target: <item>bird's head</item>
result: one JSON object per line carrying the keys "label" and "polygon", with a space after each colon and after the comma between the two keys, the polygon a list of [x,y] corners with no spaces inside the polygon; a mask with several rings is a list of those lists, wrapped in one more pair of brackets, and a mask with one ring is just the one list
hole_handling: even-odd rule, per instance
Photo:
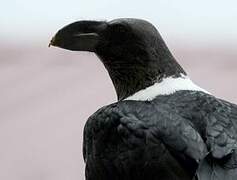
{"label": "bird's head", "polygon": [[164,76],[170,76],[182,73],[185,73],[176,62],[165,44],[156,28],[150,23],[144,20],[128,18],[122,18],[107,22],[105,21],[79,21],[68,25],[59,30],[51,40],[50,45],[74,51],[88,51],[96,53],[103,63],[108,71],[116,90],[119,101],[133,94],[138,91],[147,87],[153,84]]}

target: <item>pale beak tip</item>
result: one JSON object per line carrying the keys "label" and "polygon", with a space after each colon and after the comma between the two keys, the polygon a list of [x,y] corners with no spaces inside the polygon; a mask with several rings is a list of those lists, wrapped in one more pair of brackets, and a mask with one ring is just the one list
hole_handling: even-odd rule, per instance
{"label": "pale beak tip", "polygon": [[49,44],[48,45],[49,48],[51,45],[53,46],[55,42],[55,35],[51,40]]}

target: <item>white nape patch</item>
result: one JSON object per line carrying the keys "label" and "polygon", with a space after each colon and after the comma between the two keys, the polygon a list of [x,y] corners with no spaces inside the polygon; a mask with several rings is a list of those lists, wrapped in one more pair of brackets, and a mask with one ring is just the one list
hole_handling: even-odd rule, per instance
{"label": "white nape patch", "polygon": [[197,91],[206,92],[204,93],[211,94],[205,90],[201,88],[195,84],[186,76],[182,75],[182,76],[177,78],[171,77],[164,78],[161,82],[156,83],[151,86],[139,91],[125,99],[123,100],[129,100],[146,101],[150,101],[154,99],[156,97],[160,95],[169,95],[174,93],[178,91],[184,90]]}

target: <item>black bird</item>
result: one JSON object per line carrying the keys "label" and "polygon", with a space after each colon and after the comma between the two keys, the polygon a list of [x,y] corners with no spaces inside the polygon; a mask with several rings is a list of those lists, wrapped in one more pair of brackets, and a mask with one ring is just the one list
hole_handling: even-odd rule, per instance
{"label": "black bird", "polygon": [[228,102],[217,98],[193,83],[172,55],[156,28],[147,21],[138,19],[124,18],[108,22],[102,21],[80,21],[70,24],[58,31],[51,41],[50,45],[70,50],[95,52],[106,68],[111,78],[117,94],[118,102],[101,108],[88,119],[84,129],[84,137],[83,152],[86,165],[86,180],[190,180],[194,179],[203,180],[233,180],[237,178],[237,105]]}

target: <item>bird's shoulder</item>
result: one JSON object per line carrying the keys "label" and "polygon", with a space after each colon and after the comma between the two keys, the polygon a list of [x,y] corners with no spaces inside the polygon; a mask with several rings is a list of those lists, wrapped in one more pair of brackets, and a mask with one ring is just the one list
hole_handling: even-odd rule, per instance
{"label": "bird's shoulder", "polygon": [[205,117],[207,124],[206,130],[207,140],[207,145],[209,146],[213,156],[217,158],[221,158],[231,153],[235,150],[237,149],[237,107],[236,105],[221,99],[215,98],[210,98],[210,100],[208,104],[207,105],[207,110],[209,111]]}
{"label": "bird's shoulder", "polygon": [[203,119],[206,126],[205,130],[206,134],[206,138],[205,136],[207,146],[209,149],[213,157],[220,159],[232,153],[237,147],[237,105],[215,97],[208,94],[202,93],[196,97],[199,102],[199,108]]}
{"label": "bird's shoulder", "polygon": [[138,120],[146,122],[157,121],[161,118],[168,115],[169,113],[169,118],[172,118],[172,112],[171,114],[172,109],[169,105],[162,102],[158,104],[153,102],[147,101],[139,101],[128,100],[124,101],[120,101],[103,107],[99,109],[93,114],[89,117],[84,128],[90,130],[93,126],[94,131],[98,130],[102,130],[106,127],[118,126],[122,123],[124,123],[123,119],[125,118],[129,118],[133,120],[134,121],[138,121]]}
{"label": "bird's shoulder", "polygon": [[216,158],[222,158],[231,153],[235,149],[237,149],[237,105],[215,97],[215,96],[206,93],[200,92],[185,91],[181,91],[171,96],[167,96],[156,100],[166,102],[178,113],[185,119],[190,121],[195,129],[197,129],[206,143],[208,148],[212,154]]}
{"label": "bird's shoulder", "polygon": [[[84,128],[83,152],[85,161],[90,155],[100,154],[100,156],[106,155],[107,157],[110,152],[107,153],[107,151],[112,151],[112,149],[117,149],[120,145],[120,148],[125,146],[129,149],[134,149],[140,145],[145,142],[139,138],[134,136],[128,129],[123,122],[122,120],[132,116],[134,121],[138,113],[136,112],[144,110],[145,106],[141,105],[144,103],[135,102],[131,101],[132,102],[122,101],[121,102],[117,102],[103,107],[98,110],[88,118]],[[93,152],[96,151],[96,153]]]}
{"label": "bird's shoulder", "polygon": [[143,101],[123,101],[101,108],[88,119],[85,129],[84,137],[85,137],[84,141],[87,143],[94,140],[94,143],[113,134],[117,134],[128,146],[133,148],[148,144],[156,144],[162,142],[171,148],[176,150],[181,153],[184,153],[196,160],[200,160],[206,153],[206,147],[198,132],[193,128],[191,123],[182,117],[166,103],[161,102],[157,106],[157,102]]}
{"label": "bird's shoulder", "polygon": [[92,130],[94,134],[99,132],[100,131],[105,131],[114,127],[118,127],[121,123],[121,119],[123,119],[127,117],[133,117],[134,121],[137,118],[141,118],[150,111],[154,108],[150,107],[153,105],[149,102],[135,101],[121,101],[103,107],[99,109],[89,117],[84,128],[84,131],[92,132]]}

